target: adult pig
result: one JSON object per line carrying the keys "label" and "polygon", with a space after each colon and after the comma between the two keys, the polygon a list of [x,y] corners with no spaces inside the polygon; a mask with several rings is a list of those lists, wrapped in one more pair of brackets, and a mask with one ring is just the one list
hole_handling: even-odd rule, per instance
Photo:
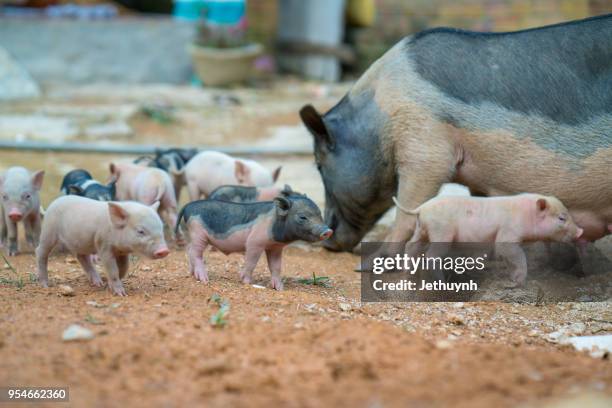
{"label": "adult pig", "polygon": [[252,203],[237,203],[209,200],[194,201],[186,205],[179,214],[179,221],[184,217],[190,239],[188,253],[191,274],[201,281],[208,282],[207,268],[203,260],[203,253],[209,244],[227,254],[237,252],[245,252],[245,263],[239,275],[244,283],[251,283],[252,273],[262,253],[266,252],[268,266],[272,276],[271,285],[274,289],[281,290],[283,286],[281,278],[281,265],[283,248],[292,241],[301,240],[312,242],[328,239],[333,233],[323,222],[320,210],[317,205],[304,195],[295,194],[289,197],[279,196],[272,201]]}
{"label": "adult pig", "polygon": [[0,219],[0,243],[8,242],[8,251],[11,256],[18,254],[18,222],[23,221],[27,242],[34,248],[39,242],[41,218],[39,192],[42,186],[44,174],[42,170],[31,173],[23,167],[10,167],[0,178],[0,196],[1,200]]}
{"label": "adult pig", "polygon": [[238,185],[263,187],[272,185],[278,178],[281,170],[281,166],[271,172],[257,162],[252,160],[235,158],[220,152],[212,151],[205,151],[199,153],[190,160],[185,167],[185,177],[191,202],[202,197],[206,198],[213,190],[224,185]]}
{"label": "adult pig", "polygon": [[106,185],[103,184],[93,179],[92,175],[87,171],[83,169],[76,169],[69,172],[64,176],[60,190],[65,195],[73,194],[89,198],[100,201],[111,201],[115,200],[115,186],[116,180],[112,180]]}
{"label": "adult pig", "polygon": [[[350,250],[391,206],[394,194],[407,208],[415,208],[436,194],[442,183],[455,181],[468,186],[473,193],[490,196],[534,192],[557,197],[568,207],[574,220],[584,230],[583,239],[595,240],[609,232],[608,226],[612,223],[612,185],[609,172],[612,163],[612,14],[557,25],[509,33],[480,33],[444,28],[425,31],[403,39],[370,67],[341,101],[322,117],[310,104],[300,111],[301,118],[314,137],[315,159],[324,183],[326,196],[325,221],[336,233],[323,244],[334,250]],[[411,237],[415,228],[415,216],[397,211],[396,220],[387,240],[401,243]]]}
{"label": "adult pig", "polygon": [[286,185],[282,188],[274,186],[264,187],[254,187],[242,186],[229,185],[219,187],[212,191],[208,197],[209,200],[215,200],[235,202],[241,203],[261,201],[272,201],[276,196],[281,195],[287,197],[293,194],[300,194],[294,192],[289,185]]}
{"label": "adult pig", "polygon": [[[130,163],[111,163],[109,167],[112,178],[116,180],[116,196],[119,201],[132,200],[140,202],[146,205],[151,205],[159,200],[160,204],[158,210],[160,216],[167,225],[172,233],[177,217],[177,202],[172,182],[169,176],[165,171],[155,168],[145,167]],[[176,234],[176,239],[177,243],[182,243],[183,237],[180,228]]]}
{"label": "adult pig", "polygon": [[75,256],[94,286],[103,286],[102,281],[91,261],[91,255],[97,254],[107,272],[109,289],[115,294],[121,296],[127,295],[120,279],[126,275],[129,264],[129,253],[136,252],[154,259],[162,258],[169,254],[169,250],[164,240],[162,223],[157,213],[159,201],[150,206],[134,202],[102,202],[78,196],[71,195],[58,198],[48,207],[43,223],[40,243],[36,250],[39,281],[43,287],[48,287],[48,257],[53,248],[60,242]]}

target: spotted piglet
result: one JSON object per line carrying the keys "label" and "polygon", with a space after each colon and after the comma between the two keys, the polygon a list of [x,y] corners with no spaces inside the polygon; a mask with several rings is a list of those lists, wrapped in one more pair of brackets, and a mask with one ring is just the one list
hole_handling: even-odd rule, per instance
{"label": "spotted piglet", "polygon": [[209,200],[194,201],[186,205],[179,214],[177,228],[184,217],[190,239],[188,254],[191,274],[204,283],[209,281],[207,268],[203,260],[203,253],[209,244],[226,254],[237,252],[244,252],[246,261],[240,273],[243,283],[251,283],[252,273],[262,253],[266,253],[269,269],[272,276],[271,287],[280,291],[283,287],[281,277],[281,261],[283,248],[288,244],[297,240],[313,242],[324,240],[330,237],[333,232],[323,221],[320,210],[314,202],[304,195],[295,194],[288,197],[280,195],[272,201],[249,203],[238,203]]}

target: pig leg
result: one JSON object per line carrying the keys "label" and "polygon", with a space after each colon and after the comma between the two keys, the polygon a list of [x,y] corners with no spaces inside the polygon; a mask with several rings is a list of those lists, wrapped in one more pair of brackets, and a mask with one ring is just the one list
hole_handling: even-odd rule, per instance
{"label": "pig leg", "polygon": [[119,268],[117,260],[112,253],[105,252],[99,254],[102,261],[108,276],[108,284],[109,288],[113,294],[120,296],[127,296],[127,295],[121,281]]}
{"label": "pig leg", "polygon": [[206,264],[204,263],[203,254],[208,244],[208,239],[206,233],[200,225],[197,225],[189,229],[190,237],[190,242],[187,249],[189,259],[190,273],[198,280],[205,283],[209,281]]}
{"label": "pig leg", "polygon": [[199,199],[201,194],[199,188],[196,181],[188,181],[187,186],[188,191],[190,199],[190,201],[195,201]]}
{"label": "pig leg", "polygon": [[[441,185],[451,179],[452,173],[449,164],[455,160],[449,148],[448,154],[440,154],[433,158],[427,158],[427,161],[420,161],[417,163],[400,163],[397,199],[405,208],[414,209],[429,199],[436,195]],[[408,214],[398,209],[396,212],[395,222],[391,231],[385,240],[387,242],[397,242],[404,243],[410,239],[415,229],[416,221],[416,216]]]}
{"label": "pig leg", "polygon": [[9,219],[4,218],[7,226],[7,234],[8,240],[9,256],[15,256],[18,252],[18,227],[16,223]]}
{"label": "pig leg", "polygon": [[504,258],[510,262],[514,267],[510,274],[512,284],[506,285],[507,288],[516,288],[524,285],[527,274],[527,262],[525,254],[519,244],[506,243],[496,244],[496,255]]}
{"label": "pig leg", "polygon": [[97,287],[101,287],[105,285],[96,270],[92,262],[92,256],[88,255],[77,255],[76,257],[81,266],[88,276],[92,284]]}
{"label": "pig leg", "polygon": [[7,237],[7,227],[4,216],[4,211],[1,205],[0,207],[0,247],[1,247],[5,244]]}
{"label": "pig leg", "polygon": [[[247,247],[245,258],[245,262],[240,272],[240,277],[243,283],[251,284],[252,279],[252,273],[256,266],[263,252],[263,249],[258,247]],[[279,276],[279,282],[280,280],[280,274]]]}
{"label": "pig leg", "polygon": [[282,262],[282,248],[275,248],[266,250],[266,255],[269,269],[272,275],[271,280],[271,285],[273,289],[279,290],[283,290],[283,285],[281,276]]}
{"label": "pig leg", "polygon": [[181,225],[179,227],[175,237],[174,232],[174,227],[177,221],[177,214],[176,207],[163,208],[160,212],[160,217],[169,228],[171,236],[171,238],[175,240],[177,245],[181,246],[185,244],[185,241]]}
{"label": "pig leg", "polygon": [[27,242],[34,248],[38,246],[40,235],[41,225],[40,218],[40,214],[35,214],[26,218],[24,221],[24,226],[26,237]]}
{"label": "pig leg", "polygon": [[42,235],[40,242],[38,246],[35,251],[37,260],[38,270],[38,280],[42,287],[48,287],[48,261],[49,255],[57,243],[58,239],[56,235],[47,232]]}

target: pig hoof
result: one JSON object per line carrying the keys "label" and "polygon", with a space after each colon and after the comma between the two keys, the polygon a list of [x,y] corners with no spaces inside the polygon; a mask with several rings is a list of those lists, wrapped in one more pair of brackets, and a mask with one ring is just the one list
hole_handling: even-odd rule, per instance
{"label": "pig hoof", "polygon": [[9,256],[16,256],[18,253],[17,249],[9,249]]}
{"label": "pig hoof", "polygon": [[44,288],[48,288],[49,287],[48,285],[48,281],[39,281],[40,286]]}
{"label": "pig hoof", "polygon": [[241,281],[245,284],[251,284],[252,282],[252,278],[248,276],[241,276]]}
{"label": "pig hoof", "polygon": [[273,278],[271,281],[271,285],[273,289],[278,290],[283,290],[283,284],[281,278]]}
{"label": "pig hoof", "polygon": [[524,282],[512,282],[505,284],[503,287],[506,289],[515,289],[523,287]]}
{"label": "pig hoof", "polygon": [[117,284],[111,284],[111,287],[110,287],[113,294],[120,296],[127,296],[126,292],[124,288],[121,283]]}
{"label": "pig hoof", "polygon": [[195,275],[196,280],[200,281],[204,283],[208,283],[209,280],[208,277],[207,273],[202,272],[198,272],[196,271],[194,275]]}

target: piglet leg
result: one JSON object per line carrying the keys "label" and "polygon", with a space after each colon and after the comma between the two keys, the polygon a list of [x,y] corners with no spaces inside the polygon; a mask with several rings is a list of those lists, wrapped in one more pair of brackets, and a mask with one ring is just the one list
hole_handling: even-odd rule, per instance
{"label": "piglet leg", "polygon": [[96,270],[92,262],[92,256],[88,255],[77,255],[76,257],[78,261],[89,278],[92,284],[97,287],[101,287],[105,285]]}
{"label": "piglet leg", "polygon": [[8,245],[9,251],[9,256],[15,256],[18,252],[18,230],[17,223],[9,219],[7,221],[5,217],[7,228]]}
{"label": "piglet leg", "polygon": [[2,207],[0,207],[0,247],[3,247],[6,241],[7,237],[7,227],[6,222],[4,216],[4,211]]}
{"label": "piglet leg", "polygon": [[191,275],[201,282],[208,283],[208,276],[206,264],[204,263],[203,254],[208,244],[206,234],[202,228],[198,226],[190,230],[190,243],[188,246],[187,250]]}
{"label": "piglet leg", "polygon": [[113,294],[120,296],[127,296],[126,292],[122,284],[120,277],[119,267],[117,261],[115,257],[112,253],[101,253],[100,257],[106,270],[108,278],[108,284],[109,288]]}
{"label": "piglet leg", "polygon": [[38,246],[40,235],[41,226],[40,220],[40,216],[37,214],[27,217],[24,221],[24,227],[26,236],[26,240],[34,249]]}
{"label": "piglet leg", "polygon": [[271,273],[271,285],[273,289],[279,290],[283,290],[283,285],[281,276],[282,264],[282,252],[283,248],[275,248],[266,250],[266,255],[269,269]]}
{"label": "piglet leg", "polygon": [[498,243],[496,249],[496,255],[500,256],[508,260],[514,267],[510,275],[513,283],[506,286],[509,288],[514,288],[523,286],[526,280],[527,272],[527,262],[525,254],[519,244],[507,243]]}
{"label": "piglet leg", "polygon": [[256,266],[263,252],[263,249],[256,247],[247,248],[245,256],[245,262],[240,272],[240,276],[241,280],[245,283],[250,284],[252,280],[252,273]]}
{"label": "piglet leg", "polygon": [[49,255],[52,250],[57,242],[57,238],[49,235],[52,234],[47,234],[42,236],[42,238],[38,246],[35,251],[37,260],[38,270],[38,279],[40,284],[44,287],[48,287],[48,261]]}

